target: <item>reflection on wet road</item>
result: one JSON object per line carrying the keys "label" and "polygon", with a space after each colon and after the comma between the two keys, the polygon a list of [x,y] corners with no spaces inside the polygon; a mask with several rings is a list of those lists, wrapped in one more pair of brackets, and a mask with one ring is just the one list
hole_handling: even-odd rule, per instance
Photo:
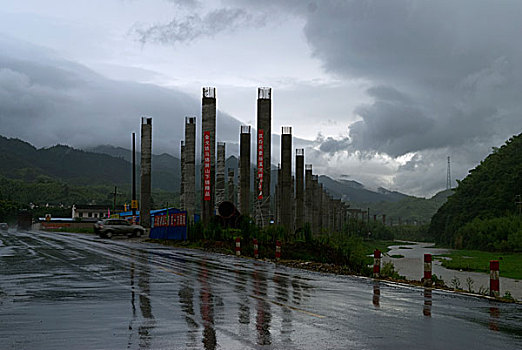
{"label": "reflection on wet road", "polygon": [[0,236],[0,341],[2,349],[159,349],[338,349],[353,348],[362,349],[414,347],[456,349],[465,347],[507,349],[522,348],[522,306],[500,303],[423,288],[401,286],[362,278],[330,275],[292,269],[266,262],[128,241],[123,239],[103,240],[93,236],[37,232],[2,232]]}

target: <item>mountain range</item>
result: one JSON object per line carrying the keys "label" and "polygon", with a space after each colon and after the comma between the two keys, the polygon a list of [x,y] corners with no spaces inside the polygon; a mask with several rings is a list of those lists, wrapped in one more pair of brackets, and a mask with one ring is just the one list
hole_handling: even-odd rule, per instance
{"label": "mountain range", "polygon": [[[0,136],[0,175],[12,179],[21,179],[27,182],[33,182],[44,177],[58,180],[73,185],[115,185],[130,188],[131,178],[131,151],[127,149],[110,145],[102,145],[82,150],[63,145],[57,145],[52,147],[39,149],[22,140]],[[401,193],[380,188],[375,191],[369,189],[359,182],[344,180],[336,180],[322,174],[318,180],[334,198],[339,198],[349,203],[351,207],[371,208],[374,214],[396,212],[404,218],[409,217],[408,213],[394,208],[409,207],[413,211],[426,207],[428,209],[414,215],[415,219],[428,220],[445,200],[448,195],[438,195],[430,199],[418,198]],[[152,185],[154,189],[175,193],[179,193],[181,164],[179,159],[167,153],[152,156]],[[231,168],[235,170],[235,181],[237,184],[237,172],[238,162],[237,158],[232,156],[226,159],[226,169]],[[272,170],[272,191],[277,181],[277,170]],[[196,166],[196,188],[199,189],[199,166]],[[139,168],[140,154],[136,154],[137,167],[137,178],[139,182]],[[253,188],[253,172],[251,182]],[[275,165],[271,169],[278,169]]]}

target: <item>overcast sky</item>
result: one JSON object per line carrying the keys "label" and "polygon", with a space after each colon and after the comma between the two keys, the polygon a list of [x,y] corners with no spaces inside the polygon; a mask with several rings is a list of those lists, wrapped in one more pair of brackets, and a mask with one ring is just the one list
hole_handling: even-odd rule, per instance
{"label": "overcast sky", "polygon": [[[292,125],[297,147],[305,147],[305,162],[313,164],[315,173],[359,181],[369,187],[381,186],[413,195],[429,196],[446,187],[447,155],[452,157],[452,179],[461,179],[497,146],[522,130],[522,44],[522,1],[465,0],[453,1],[375,1],[221,0],[209,1],[187,0],[0,0],[0,134],[23,139],[41,147],[62,143],[77,147],[111,144],[129,147],[129,132],[139,132],[140,115],[153,116],[154,151],[178,155],[184,116],[200,115],[201,86],[217,87],[218,107],[218,140],[229,142],[228,155],[237,153],[239,124],[252,124],[255,128],[256,88],[263,85],[273,87],[273,131],[278,134],[283,126]],[[278,146],[274,145],[274,164],[278,161]]]}

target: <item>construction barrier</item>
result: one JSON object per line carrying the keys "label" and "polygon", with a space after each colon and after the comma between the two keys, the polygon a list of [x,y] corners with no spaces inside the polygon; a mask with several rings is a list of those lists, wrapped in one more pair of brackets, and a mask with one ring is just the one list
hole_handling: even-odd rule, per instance
{"label": "construction barrier", "polygon": [[281,243],[278,239],[276,242],[276,249],[275,256],[277,261],[279,261],[281,256]]}
{"label": "construction barrier", "polygon": [[374,252],[374,257],[373,276],[377,279],[380,275],[381,255],[381,251],[377,249]]}
{"label": "construction barrier", "polygon": [[257,260],[259,257],[258,245],[258,241],[257,239],[253,239],[254,256]]}
{"label": "construction barrier", "polygon": [[430,254],[424,254],[424,277],[423,279],[424,285],[428,286],[432,284],[432,255]]}
{"label": "construction barrier", "polygon": [[238,236],[235,240],[235,248],[236,256],[240,256],[241,254],[240,242],[240,238]]}
{"label": "construction barrier", "polygon": [[499,261],[497,260],[491,260],[490,263],[490,296],[498,298],[500,296],[499,273]]}

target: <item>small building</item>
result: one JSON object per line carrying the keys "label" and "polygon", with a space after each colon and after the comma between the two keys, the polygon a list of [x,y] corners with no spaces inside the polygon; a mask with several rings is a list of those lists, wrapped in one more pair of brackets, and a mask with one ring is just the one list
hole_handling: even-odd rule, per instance
{"label": "small building", "polygon": [[110,215],[110,206],[106,205],[78,205],[74,204],[72,207],[72,219],[86,219],[97,220],[101,219],[106,218]]}

